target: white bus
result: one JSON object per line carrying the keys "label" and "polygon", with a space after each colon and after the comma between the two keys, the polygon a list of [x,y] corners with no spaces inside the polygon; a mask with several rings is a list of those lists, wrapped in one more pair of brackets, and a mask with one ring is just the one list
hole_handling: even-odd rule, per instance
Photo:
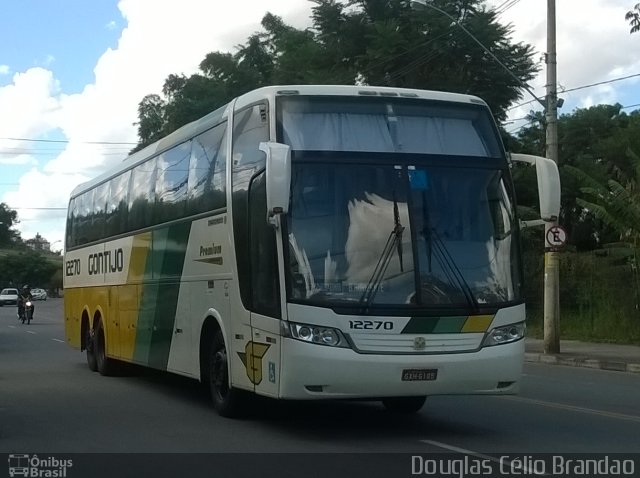
{"label": "white bus", "polygon": [[[523,361],[525,321],[518,223],[508,157],[487,104],[475,96],[384,87],[336,86],[273,86],[252,91],[134,154],[112,170],[76,188],[71,195],[66,232],[64,311],[67,343],[86,352],[89,367],[105,375],[113,373],[118,362],[129,362],[192,377],[210,386],[215,409],[227,417],[241,412],[247,392],[282,399],[373,399],[397,411],[417,411],[430,394],[516,394]],[[555,220],[559,210],[559,178],[554,162],[543,158],[525,157],[537,166],[542,219]]]}

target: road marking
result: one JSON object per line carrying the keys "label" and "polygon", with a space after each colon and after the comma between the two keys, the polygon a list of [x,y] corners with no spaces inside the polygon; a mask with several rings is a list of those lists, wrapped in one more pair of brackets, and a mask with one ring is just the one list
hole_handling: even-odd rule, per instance
{"label": "road marking", "polygon": [[14,325],[10,325],[7,327],[12,328],[16,328],[16,326]]}
{"label": "road marking", "polygon": [[26,331],[27,333],[36,335],[37,333],[33,331]]}
{"label": "road marking", "polygon": [[515,397],[503,396],[498,398],[506,400],[517,401],[524,403],[552,408],[596,415],[608,418],[612,418],[640,423],[640,416],[630,415],[621,413],[604,411],[582,407],[539,400],[521,397]]}
{"label": "road marking", "polygon": [[64,341],[59,339],[53,338],[52,340],[57,342],[64,343]]}
{"label": "road marking", "polygon": [[[470,450],[440,442],[431,440],[420,440],[420,442],[424,443],[453,452],[473,456],[487,460],[500,464],[501,466],[506,465],[511,465],[511,460],[507,460],[502,458],[498,458]],[[537,471],[519,463],[517,468],[522,474],[545,475],[537,472]],[[509,467],[513,469],[513,465]]]}
{"label": "road marking", "polygon": [[481,458],[489,460],[495,462],[499,463],[499,459],[481,453],[466,449],[436,441],[430,440],[420,440],[421,442],[435,446],[444,449],[458,453],[475,456]]}

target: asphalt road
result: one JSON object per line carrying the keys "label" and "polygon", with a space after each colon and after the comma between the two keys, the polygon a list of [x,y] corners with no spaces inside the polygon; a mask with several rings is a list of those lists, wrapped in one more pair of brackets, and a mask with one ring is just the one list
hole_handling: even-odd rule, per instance
{"label": "asphalt road", "polygon": [[89,370],[83,354],[67,346],[63,341],[62,299],[36,303],[35,321],[29,326],[17,322],[15,307],[0,307],[0,453],[169,452],[291,452],[426,453],[449,452],[473,455],[496,453],[640,453],[640,374],[635,374],[535,364],[526,365],[521,395],[515,397],[430,397],[419,414],[404,416],[386,412],[379,403],[355,402],[291,403],[257,399],[250,417],[240,420],[223,419],[215,413],[196,381],[132,367],[119,377],[103,377]]}

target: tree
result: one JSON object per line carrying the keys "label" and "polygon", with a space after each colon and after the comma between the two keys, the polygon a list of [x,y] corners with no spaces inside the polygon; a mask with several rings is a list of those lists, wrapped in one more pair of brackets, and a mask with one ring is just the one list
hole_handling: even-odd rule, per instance
{"label": "tree", "polygon": [[[593,180],[607,190],[611,181],[623,187],[637,180],[636,173],[637,166],[631,151],[640,151],[640,112],[624,113],[620,104],[612,105],[599,105],[574,111],[559,118],[560,167],[562,190],[562,203],[561,222],[568,229],[570,244],[580,249],[593,249],[604,243],[619,240],[622,229],[614,227],[614,221],[608,220],[603,213],[595,214],[595,208],[586,208],[587,201],[593,206],[593,197],[586,191],[594,191]],[[511,139],[514,151],[544,155],[544,119],[540,114],[530,117],[532,123],[518,133],[517,137]],[[534,181],[523,181],[517,180],[519,203],[533,208],[537,198]],[[527,170],[523,174],[532,174]]]}
{"label": "tree", "polygon": [[[435,0],[433,4],[458,21],[454,25],[448,16],[434,10],[415,11],[406,0],[309,0],[314,3],[310,28],[301,30],[286,24],[280,17],[267,12],[262,21],[262,31],[252,34],[244,44],[238,46],[235,54],[216,52],[209,53],[200,65],[200,72],[192,76],[170,75],[165,82],[162,96],[148,95],[138,104],[140,147],[146,145],[224,104],[234,97],[258,87],[273,84],[365,84],[439,90],[472,94],[482,97],[489,105],[498,119],[506,118],[506,109],[512,102],[522,98],[522,86],[533,78],[538,69],[532,60],[533,48],[527,44],[510,42],[511,27],[499,24],[495,11],[485,9],[483,0]],[[510,70],[511,75],[468,35],[460,25],[473,35]]]}
{"label": "tree", "polygon": [[636,33],[636,32],[640,31],[640,2],[634,6],[632,10],[628,11],[625,16],[625,18],[629,23],[631,27],[630,34]]}
{"label": "tree", "polygon": [[29,284],[32,286],[50,287],[52,279],[58,270],[62,270],[62,263],[59,261],[51,261],[41,254],[30,250],[16,252],[10,252],[0,257],[0,284],[6,285],[11,284],[16,287],[20,287],[25,284]]}
{"label": "tree", "polygon": [[0,248],[11,247],[19,240],[20,236],[19,232],[12,228],[19,222],[17,212],[14,210],[10,209],[8,205],[4,203],[0,203]]}
{"label": "tree", "polygon": [[162,131],[165,123],[164,116],[164,110],[166,106],[166,102],[157,94],[149,94],[144,97],[138,106],[138,115],[139,121],[136,123],[138,127],[138,135],[140,139],[140,144],[134,150],[134,152],[140,149],[144,146],[153,143],[162,137]]}
{"label": "tree", "polygon": [[584,196],[577,199],[578,204],[616,230],[619,234],[619,239],[630,243],[635,247],[640,246],[640,157],[630,150],[626,152],[634,167],[634,174],[626,180],[624,184],[614,179],[609,179],[605,182],[573,166],[567,166],[568,171],[580,181],[580,190]]}

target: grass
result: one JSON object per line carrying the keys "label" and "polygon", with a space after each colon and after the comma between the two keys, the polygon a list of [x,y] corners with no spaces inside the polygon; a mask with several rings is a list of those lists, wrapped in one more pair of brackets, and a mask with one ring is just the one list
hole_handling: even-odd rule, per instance
{"label": "grass", "polygon": [[[575,340],[591,342],[626,344],[633,344],[640,345],[640,312],[634,318],[619,314],[615,307],[611,307],[606,313],[594,311],[586,314],[570,310],[560,310],[560,338],[566,340]],[[543,339],[543,322],[542,311],[528,311],[527,326],[527,336]]]}

